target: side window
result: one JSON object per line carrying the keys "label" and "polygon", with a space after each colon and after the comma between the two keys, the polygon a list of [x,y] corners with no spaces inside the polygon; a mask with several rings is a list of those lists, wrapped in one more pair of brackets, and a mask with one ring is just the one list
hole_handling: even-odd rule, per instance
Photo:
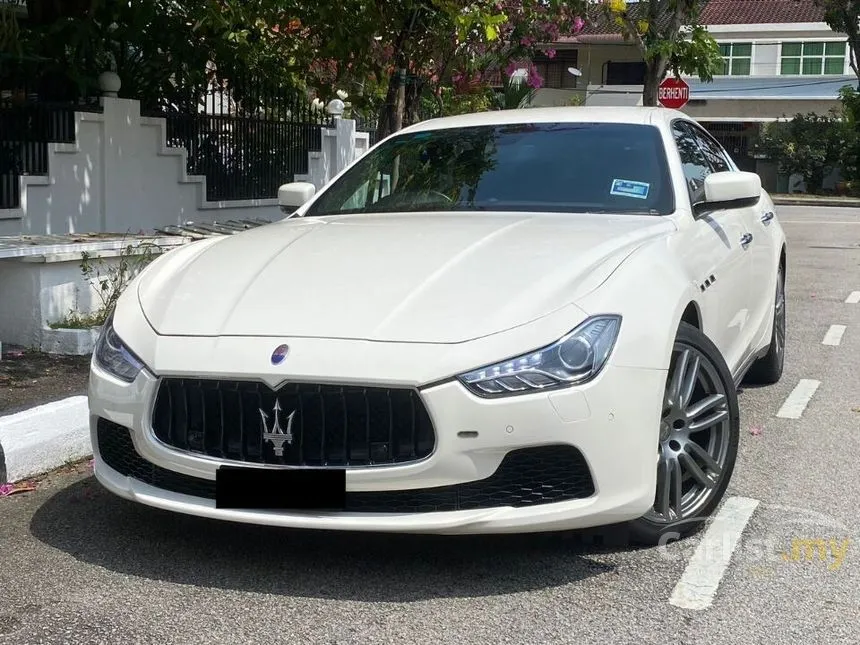
{"label": "side window", "polygon": [[694,133],[702,151],[715,172],[723,172],[732,170],[731,165],[727,159],[727,155],[720,145],[707,133],[700,128],[690,125],[690,127]]}
{"label": "side window", "polygon": [[712,169],[692,131],[682,121],[675,121],[672,127],[675,140],[683,167],[685,177],[692,205],[704,199],[704,180],[711,173]]}

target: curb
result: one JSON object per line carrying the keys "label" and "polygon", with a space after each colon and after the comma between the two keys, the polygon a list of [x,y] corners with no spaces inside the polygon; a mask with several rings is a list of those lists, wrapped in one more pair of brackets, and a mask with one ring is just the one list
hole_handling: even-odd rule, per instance
{"label": "curb", "polygon": [[12,483],[48,472],[66,464],[93,455],[90,435],[88,397],[77,396],[39,406],[11,415],[0,417],[0,483]]}
{"label": "curb", "polygon": [[807,206],[814,207],[849,207],[856,208],[860,207],[860,199],[819,197],[813,198],[800,198],[776,195],[770,197],[775,205]]}

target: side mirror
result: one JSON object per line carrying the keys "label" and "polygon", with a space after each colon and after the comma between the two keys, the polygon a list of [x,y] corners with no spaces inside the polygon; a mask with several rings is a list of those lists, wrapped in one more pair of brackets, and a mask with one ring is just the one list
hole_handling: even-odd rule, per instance
{"label": "side mirror", "polygon": [[316,188],[313,184],[306,182],[293,182],[280,186],[278,193],[278,202],[282,211],[288,214],[308,202],[316,194]]}
{"label": "side mirror", "polygon": [[698,211],[720,208],[727,208],[751,206],[759,201],[762,189],[761,180],[758,174],[754,173],[738,171],[727,171],[709,174],[704,181],[704,200],[696,205]]}

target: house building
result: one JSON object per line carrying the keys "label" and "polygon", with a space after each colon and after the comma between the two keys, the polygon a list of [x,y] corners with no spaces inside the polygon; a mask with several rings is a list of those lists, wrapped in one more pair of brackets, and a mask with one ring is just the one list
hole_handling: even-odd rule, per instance
{"label": "house building", "polygon": [[[772,164],[758,163],[751,144],[762,123],[791,117],[798,113],[826,114],[839,106],[839,90],[846,85],[857,85],[857,79],[851,68],[846,35],[833,32],[823,20],[823,10],[812,0],[709,0],[702,10],[701,21],[719,44],[724,57],[724,71],[707,84],[696,78],[684,78],[690,86],[690,101],[682,110],[698,120],[722,141],[742,169],[758,171],[771,189],[785,189],[786,178],[777,179]],[[579,104],[594,105],[641,105],[644,73],[644,63],[636,46],[624,40],[617,26],[603,18],[600,7],[594,7],[591,23],[576,37],[562,37],[553,47],[557,53],[555,58],[536,62],[546,82],[532,100],[535,106]]]}

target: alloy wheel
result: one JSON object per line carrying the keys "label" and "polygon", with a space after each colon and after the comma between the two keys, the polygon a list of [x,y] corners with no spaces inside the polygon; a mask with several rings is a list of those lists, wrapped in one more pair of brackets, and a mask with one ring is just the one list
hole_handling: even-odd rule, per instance
{"label": "alloy wheel", "polygon": [[665,392],[658,450],[658,467],[655,503],[645,518],[660,525],[674,523],[694,516],[712,500],[725,473],[730,450],[731,430],[728,393],[713,362],[702,351],[680,340],[675,344]]}
{"label": "alloy wheel", "polygon": [[786,307],[784,283],[782,272],[780,270],[777,281],[777,289],[775,306],[774,329],[774,347],[779,365],[783,363],[784,357],[786,333]]}

